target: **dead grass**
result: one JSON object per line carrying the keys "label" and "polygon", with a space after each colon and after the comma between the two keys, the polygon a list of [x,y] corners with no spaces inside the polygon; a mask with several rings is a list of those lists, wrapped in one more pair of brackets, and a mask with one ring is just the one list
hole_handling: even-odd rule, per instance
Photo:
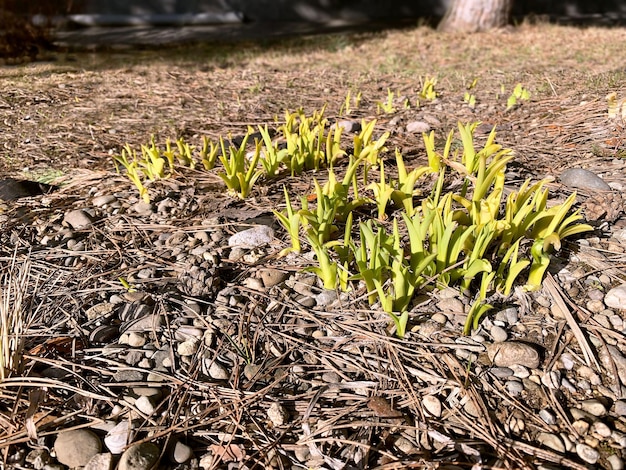
{"label": "dead grass", "polygon": [[[305,37],[271,44],[226,46],[205,45],[149,51],[59,55],[52,61],[0,68],[0,107],[6,128],[0,138],[4,151],[0,172],[32,175],[61,170],[75,181],[52,199],[52,208],[77,204],[90,186],[111,193],[127,182],[113,177],[111,155],[128,142],[136,148],[154,135],[160,140],[182,136],[197,144],[200,135],[242,134],[248,124],[270,123],[286,109],[304,108],[309,112],[328,103],[328,116],[337,118],[347,90],[362,91],[363,101],[351,118],[379,118],[378,130],[389,129],[392,117],[401,116],[404,122],[434,117],[439,135],[455,127],[458,121],[482,121],[499,127],[499,141],[516,150],[518,177],[556,175],[564,168],[578,163],[603,173],[608,181],[623,181],[623,164],[614,157],[624,151],[623,128],[607,120],[605,94],[626,89],[624,59],[625,29],[578,28],[526,24],[513,31],[445,36],[426,28],[370,34]],[[321,467],[339,468],[357,453],[385,468],[400,468],[394,457],[401,454],[403,467],[435,468],[445,462],[505,459],[504,468],[530,468],[533,458],[569,468],[585,468],[561,455],[528,442],[531,433],[551,429],[535,415],[547,398],[541,395],[521,402],[485,375],[473,375],[454,353],[459,347],[450,336],[431,341],[400,341],[386,335],[387,317],[350,303],[342,312],[313,312],[276,292],[266,296],[241,288],[246,310],[223,304],[221,313],[229,322],[218,345],[201,352],[213,358],[233,351],[232,344],[249,346],[253,356],[246,359],[262,366],[260,374],[248,380],[237,368],[232,383],[208,384],[197,379],[202,355],[183,368],[161,377],[168,392],[156,416],[143,416],[137,432],[147,439],[171,439],[176,435],[189,435],[204,447],[209,443],[224,465],[232,455],[244,452],[250,466],[267,467],[273,456],[305,445]],[[52,267],[66,252],[41,252],[30,255],[37,272],[62,279],[62,288],[53,289],[33,334],[38,343],[24,356],[36,368],[53,367],[67,372],[64,380],[11,377],[0,386],[3,401],[16,404],[0,414],[6,432],[0,435],[0,448],[5,449],[74,424],[76,415],[86,424],[99,424],[119,395],[121,384],[108,381],[114,372],[131,368],[97,348],[85,351],[73,310],[94,301],[97,292],[120,290],[110,279],[124,261],[127,271],[147,255],[141,246],[149,246],[163,231],[199,228],[205,216],[172,221],[172,225],[133,225],[120,214],[107,220],[110,246],[103,250],[97,230],[85,235],[84,265],[75,271]],[[414,99],[423,76],[438,76],[439,100],[390,115],[376,115],[376,102],[385,99],[388,88]],[[393,130],[389,143],[415,159],[423,158],[421,136],[407,135],[401,126]],[[330,385],[312,381],[300,389],[300,378],[285,364],[297,360],[307,374],[336,373],[345,381]],[[263,411],[279,399],[291,412],[293,421],[283,428],[269,426]],[[531,91],[531,100],[506,113],[507,94],[518,81]],[[425,416],[420,400],[432,393],[447,397],[441,418]],[[408,456],[400,453],[397,438],[404,434],[424,445]],[[293,331],[306,327],[328,332],[326,339],[309,343]],[[462,101],[464,90],[477,77],[477,109],[469,109]],[[35,385],[49,388],[46,400],[23,396],[21,389]],[[511,424],[521,414],[531,430],[514,439]],[[543,342],[544,317],[532,318],[530,328]],[[176,263],[161,263],[164,271],[175,277]],[[165,294],[158,298],[158,308],[173,308]],[[265,204],[270,198],[261,194],[256,204]],[[32,408],[39,408],[37,416],[27,416]],[[307,354],[320,362],[307,364]],[[222,200],[212,202],[224,211]]]}

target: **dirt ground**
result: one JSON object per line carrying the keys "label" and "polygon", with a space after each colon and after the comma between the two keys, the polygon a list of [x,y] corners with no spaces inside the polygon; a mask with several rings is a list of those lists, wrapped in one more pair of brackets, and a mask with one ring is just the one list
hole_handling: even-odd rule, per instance
{"label": "dirt ground", "polygon": [[[154,138],[158,142],[183,137],[191,144],[200,146],[201,138],[244,134],[247,126],[272,125],[283,118],[285,110],[304,109],[308,115],[326,105],[326,116],[332,121],[340,119],[377,119],[376,133],[391,132],[387,147],[400,149],[409,165],[426,162],[422,135],[406,132],[406,125],[417,121],[427,123],[441,139],[460,122],[483,122],[477,131],[483,139],[493,125],[498,129],[498,142],[515,150],[515,160],[511,167],[516,179],[557,177],[565,168],[584,167],[616,185],[625,185],[626,132],[621,118],[609,119],[607,95],[614,92],[618,101],[626,98],[626,28],[581,28],[526,23],[510,29],[470,35],[441,34],[425,26],[379,32],[304,36],[276,41],[195,44],[169,47],[101,50],[97,52],[71,50],[46,53],[36,62],[0,67],[1,175],[48,181],[58,177],[78,178],[65,193],[73,192],[73,203],[102,188],[130,191],[133,185],[116,175],[112,159],[126,143],[136,148]],[[533,469],[533,459],[566,467],[585,468],[579,460],[555,460],[554,454],[520,442],[516,452],[529,456],[526,465]],[[490,434],[471,437],[489,443],[505,468],[519,468],[523,459],[502,463],[513,440],[499,441],[494,426]],[[425,81],[436,77],[437,100],[415,103]],[[415,468],[429,464],[433,469],[445,463],[435,450],[411,461]],[[381,443],[379,468],[407,468],[391,454]],[[507,110],[507,100],[518,83],[528,90],[530,97]],[[347,92],[362,95],[347,117],[342,110]],[[309,416],[318,395],[308,403],[296,403],[303,415]],[[463,368],[441,372],[462,382]],[[387,113],[380,107],[392,93],[394,111]],[[414,353],[394,339],[392,346],[408,356]],[[261,449],[292,445],[275,443],[268,436]],[[474,423],[465,416],[460,429],[471,430]],[[467,92],[476,98],[474,108],[464,101]],[[10,436],[0,436],[1,445],[14,444]],[[377,418],[385,418],[385,411],[370,407]],[[402,361],[389,353],[389,367]],[[403,403],[402,389],[395,389],[393,396]],[[621,260],[617,256],[614,268],[623,274]],[[553,188],[566,194],[569,190],[554,182]],[[493,410],[492,416],[509,414],[503,410]],[[410,424],[393,422],[386,429]],[[305,174],[301,184],[306,187],[310,178]],[[353,405],[346,398],[344,413]],[[341,435],[332,444],[341,448]],[[625,225],[618,217],[610,223]],[[272,201],[264,193],[259,201]],[[592,196],[582,189],[581,198]],[[248,397],[239,404],[249,406]],[[335,417],[326,416],[331,426]]]}

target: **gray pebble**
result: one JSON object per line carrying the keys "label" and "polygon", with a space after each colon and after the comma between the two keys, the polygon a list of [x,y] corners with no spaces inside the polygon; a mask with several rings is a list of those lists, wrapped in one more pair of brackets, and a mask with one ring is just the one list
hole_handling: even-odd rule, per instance
{"label": "gray pebble", "polygon": [[194,456],[193,449],[192,451],[191,447],[179,441],[177,441],[174,447],[172,454],[172,460],[176,463],[182,464],[191,460]]}
{"label": "gray pebble", "polygon": [[116,382],[141,382],[144,378],[144,374],[140,371],[136,370],[124,369],[118,371],[114,373],[113,378]]}
{"label": "gray pebble", "polygon": [[516,380],[510,380],[505,383],[506,388],[510,395],[515,397],[519,395],[523,392],[524,388],[521,382],[520,382]]}
{"label": "gray pebble", "polygon": [[134,404],[137,409],[144,414],[148,416],[152,415],[155,411],[155,407],[150,397],[142,395],[136,399],[135,404]]}
{"label": "gray pebble", "polygon": [[490,333],[495,343],[500,343],[504,342],[508,339],[508,335],[507,331],[503,328],[499,326],[493,326],[490,331]]}
{"label": "gray pebble", "polygon": [[151,204],[144,201],[140,201],[133,206],[133,209],[137,214],[142,215],[149,215],[153,213],[154,211],[154,206]]}
{"label": "gray pebble", "polygon": [[105,195],[97,196],[92,199],[92,205],[95,207],[101,207],[114,202],[118,200],[117,199],[116,196],[112,195],[108,194],[110,195]]}
{"label": "gray pebble", "polygon": [[488,370],[496,377],[499,378],[507,378],[513,375],[513,371],[511,368],[507,367],[493,367]]}
{"label": "gray pebble", "polygon": [[361,125],[358,121],[348,120],[341,120],[336,123],[336,127],[341,127],[347,133],[355,133],[360,131],[361,129]]}
{"label": "gray pebble", "polygon": [[79,230],[86,229],[92,226],[94,219],[89,213],[82,209],[77,209],[67,212],[64,216],[63,223],[70,226],[75,230]]}
{"label": "gray pebble", "polygon": [[591,171],[580,168],[571,168],[562,172],[559,178],[564,185],[574,188],[592,190],[611,191],[611,187],[601,178]]}

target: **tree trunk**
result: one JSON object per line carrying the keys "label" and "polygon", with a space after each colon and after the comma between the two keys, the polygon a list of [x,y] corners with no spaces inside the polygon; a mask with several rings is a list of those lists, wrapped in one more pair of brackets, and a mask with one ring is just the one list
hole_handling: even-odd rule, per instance
{"label": "tree trunk", "polygon": [[472,32],[482,31],[495,28],[506,26],[508,23],[512,5],[512,0],[453,0],[444,17],[439,24],[438,30],[443,31]]}

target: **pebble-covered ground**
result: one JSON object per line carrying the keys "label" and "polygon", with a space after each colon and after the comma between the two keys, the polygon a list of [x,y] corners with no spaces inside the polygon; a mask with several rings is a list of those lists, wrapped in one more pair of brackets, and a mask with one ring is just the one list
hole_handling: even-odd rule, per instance
{"label": "pebble-covered ground", "polygon": [[[0,383],[0,444],[6,468],[48,470],[81,467],[96,469],[331,468],[512,468],[622,468],[626,444],[626,307],[623,122],[607,117],[604,95],[613,90],[623,93],[626,77],[616,72],[596,92],[564,89],[569,62],[534,63],[533,75],[550,74],[545,91],[527,77],[535,98],[505,114],[496,98],[471,111],[455,93],[464,88],[458,75],[442,70],[440,99],[421,107],[378,116],[377,133],[392,131],[390,141],[418,160],[423,159],[420,132],[433,129],[442,135],[466,118],[498,123],[502,142],[519,152],[510,185],[529,177],[554,176],[551,192],[557,200],[577,189],[582,211],[596,232],[564,243],[541,290],[504,299],[469,337],[460,335],[470,301],[451,288],[422,295],[412,304],[409,334],[401,340],[391,334],[389,317],[378,308],[369,308],[362,288],[345,294],[324,290],[315,276],[301,270],[311,264],[312,254],[277,256],[290,243],[270,210],[281,207],[282,183],[305,194],[311,191],[311,175],[260,186],[245,202],[227,195],[215,173],[187,170],[149,187],[151,203],[144,202],[128,179],[115,173],[109,153],[119,152],[121,142],[146,143],[137,133],[177,130],[190,139],[204,127],[201,115],[187,115],[190,107],[215,105],[214,96],[240,88],[242,99],[215,119],[211,130],[245,132],[246,124],[261,124],[273,109],[296,104],[285,57],[298,62],[313,89],[318,71],[328,68],[328,82],[301,103],[312,108],[346,83],[348,74],[332,71],[332,59],[342,63],[350,54],[392,49],[410,40],[441,47],[430,30],[419,30],[349,40],[337,50],[277,51],[216,69],[159,63],[153,76],[145,63],[93,70],[45,69],[33,83],[23,82],[33,68],[3,70],[2,88],[14,87],[3,109],[10,131],[3,144],[21,156],[31,149],[30,171],[63,165],[64,176],[54,182],[59,188],[44,195],[7,201],[1,216],[2,316],[10,308],[22,311],[21,353],[11,374]],[[603,34],[544,26],[522,28],[518,33],[473,36],[476,41],[533,43],[530,58],[549,42],[579,36],[591,47]],[[365,99],[354,120],[377,116],[375,94],[384,101],[383,75],[368,89],[365,71],[355,66]],[[384,61],[390,83],[410,89],[409,78],[393,68],[391,54]],[[100,84],[102,102],[79,89],[82,81]],[[170,77],[183,90],[178,96],[162,94]],[[154,114],[147,107],[165,103],[172,115]],[[469,41],[451,36],[450,44],[473,49]],[[624,42],[624,31],[601,31]],[[612,70],[600,57],[591,55],[589,63],[602,64]],[[70,151],[74,168],[64,160],[63,151]],[[210,79],[218,80],[225,88],[211,89]],[[337,110],[328,110],[331,121],[340,121]],[[20,164],[7,162],[13,174]]]}

